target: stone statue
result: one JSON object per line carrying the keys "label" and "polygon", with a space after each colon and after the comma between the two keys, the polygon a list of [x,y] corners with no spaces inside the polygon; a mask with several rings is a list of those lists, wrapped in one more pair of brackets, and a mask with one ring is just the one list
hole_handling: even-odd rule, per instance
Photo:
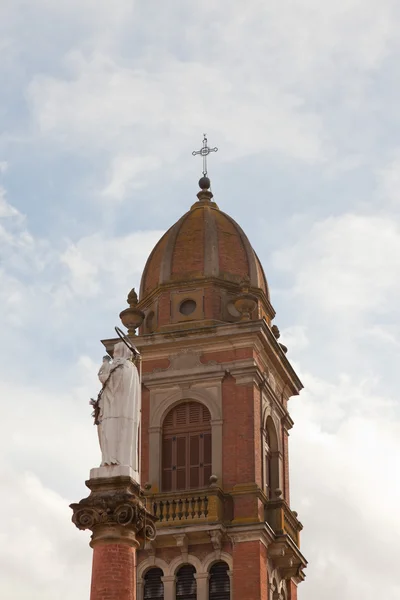
{"label": "stone statue", "polygon": [[101,466],[123,465],[131,467],[137,474],[139,470],[139,458],[138,454],[141,401],[141,388],[138,371],[132,360],[133,352],[122,341],[115,344],[112,363],[108,357],[103,357],[103,363],[99,371],[98,376],[103,387],[99,395],[97,413],[94,420],[97,425],[102,458]]}

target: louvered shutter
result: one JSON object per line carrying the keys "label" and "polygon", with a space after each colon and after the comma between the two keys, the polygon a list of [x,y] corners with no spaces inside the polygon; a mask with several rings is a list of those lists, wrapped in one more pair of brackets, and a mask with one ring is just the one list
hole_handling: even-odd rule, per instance
{"label": "louvered shutter", "polygon": [[163,491],[194,489],[208,485],[211,472],[211,426],[210,422],[211,416],[206,406],[196,402],[186,402],[176,406],[167,415],[163,424],[162,469],[162,485]]}
{"label": "louvered shutter", "polygon": [[196,600],[197,594],[197,590],[195,576],[195,568],[191,565],[184,565],[178,570],[176,580],[176,600]]}
{"label": "louvered shutter", "polygon": [[230,579],[228,574],[229,566],[224,562],[218,562],[213,565],[210,570],[209,587],[209,600],[230,600]]}
{"label": "louvered shutter", "polygon": [[173,441],[172,437],[166,437],[163,439],[162,450],[162,462],[163,466],[162,473],[162,486],[164,491],[171,491],[173,483],[172,477],[173,473]]}
{"label": "louvered shutter", "polygon": [[190,456],[190,463],[189,467],[190,473],[189,475],[190,479],[190,488],[196,488],[200,486],[200,443],[201,439],[200,434],[191,434],[189,438]]}
{"label": "louvered shutter", "polygon": [[164,587],[161,578],[163,575],[163,571],[159,568],[152,568],[145,574],[144,579],[144,600],[164,600]]}
{"label": "louvered shutter", "polygon": [[186,482],[187,460],[187,435],[181,435],[175,436],[175,466],[176,480],[175,484],[174,489],[181,490],[186,489]]}
{"label": "louvered shutter", "polygon": [[204,433],[203,440],[203,468],[202,485],[205,486],[209,485],[209,480],[212,473],[211,471],[212,465],[212,456],[211,452],[212,448],[211,439],[211,433]]}

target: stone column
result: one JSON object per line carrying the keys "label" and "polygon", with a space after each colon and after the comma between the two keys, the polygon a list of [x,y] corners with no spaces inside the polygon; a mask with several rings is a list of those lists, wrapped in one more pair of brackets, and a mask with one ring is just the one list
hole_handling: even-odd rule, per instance
{"label": "stone column", "polygon": [[208,587],[209,573],[196,573],[195,578],[197,582],[197,599],[200,600],[208,600]]}
{"label": "stone column", "polygon": [[175,575],[171,575],[167,576],[164,576],[161,578],[163,582],[164,588],[164,600],[175,600],[175,582],[176,578]]}
{"label": "stone column", "polygon": [[91,491],[90,495],[76,504],[70,504],[73,511],[72,521],[80,530],[92,530],[90,545],[93,549],[92,578],[90,600],[103,600],[106,596],[108,600],[136,600],[136,550],[145,539],[155,539],[155,518],[146,510],[143,500],[143,494],[138,484],[129,476],[121,476],[92,478],[85,483]]}

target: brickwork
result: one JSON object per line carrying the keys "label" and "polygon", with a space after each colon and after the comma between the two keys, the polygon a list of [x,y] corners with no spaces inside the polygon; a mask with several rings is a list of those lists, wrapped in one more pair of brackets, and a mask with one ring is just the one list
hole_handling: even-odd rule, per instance
{"label": "brickwork", "polygon": [[241,277],[249,271],[249,266],[246,252],[242,242],[238,234],[237,228],[223,213],[219,212],[215,216],[217,225],[218,237],[218,247],[220,266],[222,272],[227,272]]}
{"label": "brickwork", "polygon": [[258,541],[249,541],[235,544],[233,551],[233,582],[234,600],[268,600],[268,580],[266,554],[262,543]]}
{"label": "brickwork", "polygon": [[183,222],[175,242],[174,250],[172,256],[172,277],[181,279],[186,277],[191,274],[202,274],[204,267],[204,210],[192,210]]}
{"label": "brickwork", "polygon": [[92,579],[90,600],[135,600],[136,596],[136,549],[130,545],[124,544],[98,544],[94,546],[93,555]]}
{"label": "brickwork", "polygon": [[158,286],[159,281],[161,264],[168,239],[168,235],[164,233],[164,235],[154,249],[154,250],[148,261],[145,271],[144,270],[145,275],[143,283],[144,294]]}
{"label": "brickwork", "polygon": [[254,418],[253,385],[237,385],[233,377],[229,376],[224,379],[222,390],[222,396],[224,420],[223,427],[223,444],[224,450],[223,461],[224,487],[228,489],[238,484],[253,482],[255,477],[254,442]]}

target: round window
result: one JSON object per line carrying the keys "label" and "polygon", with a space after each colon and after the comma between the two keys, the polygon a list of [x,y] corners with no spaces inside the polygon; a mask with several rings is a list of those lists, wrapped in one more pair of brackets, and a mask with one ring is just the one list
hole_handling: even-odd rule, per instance
{"label": "round window", "polygon": [[191,314],[195,311],[196,307],[196,303],[195,301],[191,299],[187,299],[182,302],[179,309],[181,313],[182,314],[187,316]]}

